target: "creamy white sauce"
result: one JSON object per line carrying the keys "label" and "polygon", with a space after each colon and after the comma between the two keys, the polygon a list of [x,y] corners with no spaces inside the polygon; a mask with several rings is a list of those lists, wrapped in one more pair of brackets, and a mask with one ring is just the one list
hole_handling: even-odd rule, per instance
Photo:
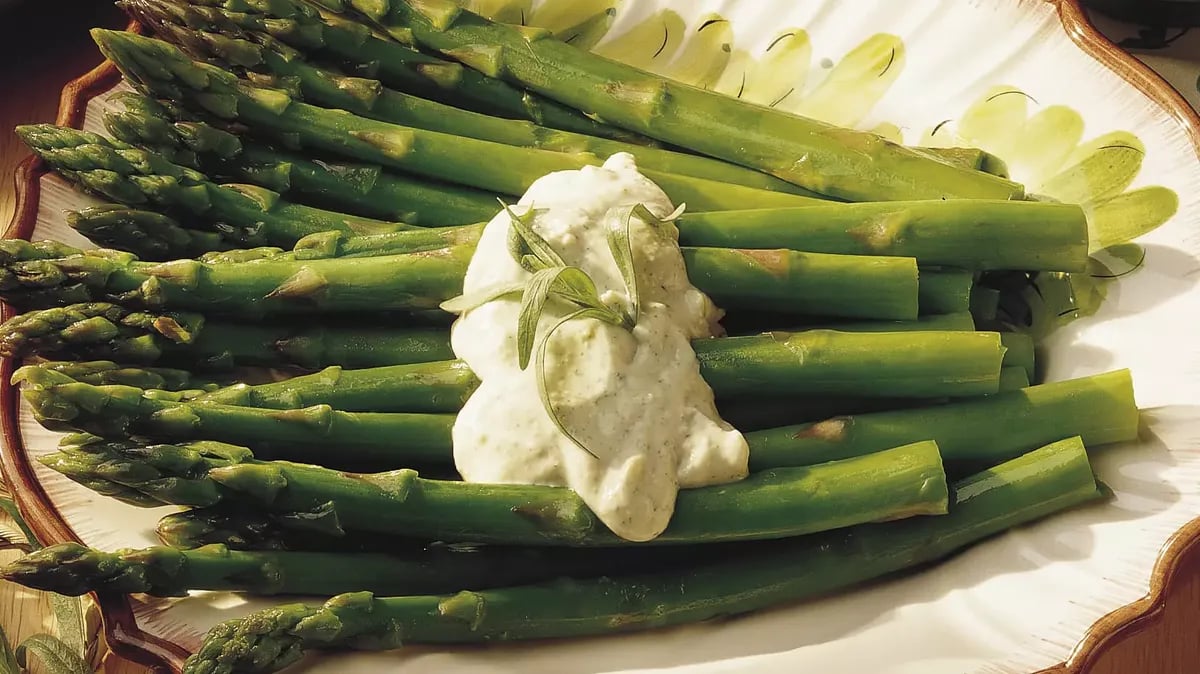
{"label": "creamy white sauce", "polygon": [[[460,412],[453,429],[454,461],[463,479],[470,482],[570,486],[614,533],[633,542],[653,539],[665,529],[672,515],[678,489],[735,481],[748,474],[748,447],[742,435],[718,417],[711,390],[703,379],[689,340],[717,335],[720,310],[688,280],[674,225],[653,225],[635,217],[629,229],[641,303],[638,321],[632,330],[593,319],[572,319],[553,333],[546,349],[545,372],[555,411],[563,426],[596,457],[583,450],[557,428],[538,395],[535,361],[519,369],[516,342],[520,297],[497,299],[465,313],[452,328],[453,351],[472,368],[482,382]],[[641,204],[661,219],[675,210],[663,191],[637,171],[632,155],[617,153],[600,166],[553,173],[537,180],[514,208],[517,213],[536,211],[531,225],[569,265],[580,267],[591,276],[606,306],[629,308],[629,295],[605,237],[610,222],[627,214],[629,206]],[[464,295],[531,277],[510,255],[507,244],[510,217],[502,211],[486,226],[465,277]],[[572,309],[552,299],[540,319],[534,354],[551,327]]]}

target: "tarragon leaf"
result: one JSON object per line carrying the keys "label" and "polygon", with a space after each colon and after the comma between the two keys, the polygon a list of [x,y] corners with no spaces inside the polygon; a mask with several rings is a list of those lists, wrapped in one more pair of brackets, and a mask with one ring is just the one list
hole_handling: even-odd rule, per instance
{"label": "tarragon leaf", "polygon": [[[532,272],[549,267],[559,267],[566,266],[565,262],[547,241],[532,228],[526,218],[531,219],[537,211],[531,210],[523,216],[517,215],[508,204],[501,200],[501,205],[510,218],[510,225],[508,239],[510,253],[519,264],[528,271]],[[531,268],[526,258],[527,254],[533,254],[540,264],[539,268]]]}
{"label": "tarragon leaf", "polygon": [[647,210],[639,204],[632,207],[621,217],[612,220],[606,234],[608,245],[617,267],[627,288],[629,307],[628,323],[630,328],[636,324],[639,318],[640,310],[640,302],[636,271],[634,263],[631,239],[631,231],[632,221],[639,208]]}
{"label": "tarragon leaf", "polygon": [[554,409],[549,393],[545,365],[547,347],[553,334],[563,325],[572,320],[583,318],[594,318],[611,321],[613,313],[610,309],[601,310],[593,308],[583,308],[564,316],[548,330],[545,337],[539,346],[535,364],[535,371],[539,397],[547,414],[557,429],[562,434],[583,451],[595,458],[600,458],[574,436],[565,426]]}
{"label": "tarragon leaf", "polygon": [[439,305],[441,309],[449,313],[462,314],[494,300],[509,295],[522,293],[528,282],[511,282],[486,288],[467,294],[460,295],[445,301]]}
{"label": "tarragon leaf", "polygon": [[29,655],[34,655],[42,664],[45,670],[53,674],[91,674],[91,669],[78,654],[67,645],[52,635],[43,633],[30,636],[18,646],[15,652],[15,658],[18,664],[27,670],[30,664]]}

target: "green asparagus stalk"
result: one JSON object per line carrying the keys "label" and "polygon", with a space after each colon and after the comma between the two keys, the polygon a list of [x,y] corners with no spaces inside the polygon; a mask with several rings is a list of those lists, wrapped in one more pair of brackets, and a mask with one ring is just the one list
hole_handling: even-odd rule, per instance
{"label": "green asparagus stalk", "polygon": [[976,329],[972,315],[965,312],[959,313],[937,314],[920,316],[914,321],[847,321],[828,323],[795,325],[790,331],[822,329],[850,332],[908,332],[931,331],[972,331]]}
{"label": "green asparagus stalk", "polygon": [[214,381],[198,378],[187,370],[158,367],[132,367],[110,361],[47,361],[27,366],[48,370],[65,376],[75,381],[97,386],[112,385],[128,386],[143,389],[171,391],[210,391],[221,387]]}
{"label": "green asparagus stalk", "polygon": [[417,253],[348,260],[261,259],[238,263],[215,263],[185,259],[162,263],[139,262],[131,255],[101,249],[85,251],[57,259],[47,259],[27,242],[0,240],[0,297],[12,304],[27,308],[65,305],[95,301],[114,301],[128,306],[168,310],[199,310],[211,315],[224,314],[258,317],[263,315],[430,310],[461,292],[462,280],[471,250],[461,246]]}
{"label": "green asparagus stalk", "polygon": [[23,141],[58,172],[87,190],[130,206],[153,205],[204,223],[227,238],[243,243],[291,246],[303,235],[326,231],[371,234],[403,229],[409,225],[347,215],[286,202],[275,192],[254,186],[240,185],[217,185],[198,172],[171,163],[161,156],[86,132],[52,125],[40,124],[17,127],[16,131]]}
{"label": "green asparagus stalk", "polygon": [[548,31],[493,23],[464,10],[449,0],[394,1],[352,0],[345,5],[363,12],[393,37],[459,61],[487,75],[499,77],[611,123],[659,140],[763,171],[810,190],[848,201],[873,201],[956,198],[1001,199],[1021,198],[1023,191],[1019,185],[985,173],[956,167],[869,134],[840,128],[678,83],[576,48],[551,38]]}
{"label": "green asparagus stalk", "polygon": [[[1005,460],[1063,434],[1081,434],[1090,447],[1134,440],[1137,434],[1138,414],[1128,371],[1118,371],[1101,375],[1030,387],[971,400],[920,408],[903,408],[912,402],[876,398],[875,405],[891,405],[901,409],[846,415],[804,424],[747,432],[753,471],[814,464],[867,454],[900,444],[931,438],[938,442],[949,470],[961,474],[963,468]],[[239,403],[272,405],[254,390],[273,390],[281,395],[291,393],[286,383],[256,387],[241,387],[243,397],[235,399]],[[390,454],[386,454],[388,438],[374,453],[390,466],[404,464],[409,450],[392,441]],[[829,402],[828,397],[815,401],[812,412],[802,407],[795,411],[796,416],[826,412],[818,406]],[[427,462],[449,464],[449,453],[439,455],[430,452],[419,457]],[[331,457],[368,463],[343,449]],[[370,396],[360,391],[359,398],[366,401]],[[344,399],[355,405],[349,393]],[[220,401],[222,392],[212,394]],[[309,403],[302,399],[291,404]],[[289,402],[274,402],[282,407]]]}
{"label": "green asparagus stalk", "polygon": [[[447,330],[435,328],[405,328],[343,325],[339,323],[317,325],[267,324],[212,320],[192,313],[139,311],[108,303],[85,303],[25,312],[0,325],[0,355],[18,358],[37,356],[58,359],[100,358],[138,365],[173,364],[197,370],[224,369],[240,366],[295,366],[318,369],[336,364],[353,369],[438,361],[454,358]],[[975,329],[970,314],[949,314],[923,317],[916,321],[868,321],[802,326],[797,331],[824,329],[846,332],[970,331]],[[1025,366],[1020,349],[1008,348],[1003,355],[1003,366]],[[1009,332],[1001,335],[1002,345],[1013,340]],[[147,384],[140,388],[164,388]],[[92,381],[88,383],[123,383]]]}
{"label": "green asparagus stalk", "polygon": [[[997,392],[1002,357],[996,333],[942,332],[851,333],[817,330],[697,341],[694,346],[702,374],[719,399],[733,399],[748,395],[852,395],[866,397],[927,397],[980,395]],[[456,412],[479,383],[461,360],[354,370],[331,368],[323,372],[255,386],[235,386],[212,392],[201,398],[205,402],[276,409],[323,405],[349,411]]]}
{"label": "green asparagus stalk", "polygon": [[1024,388],[1030,386],[1030,380],[1026,370],[1022,367],[1003,367],[1000,372],[999,383],[999,392],[1010,391]]}
{"label": "green asparagus stalk", "polygon": [[[96,29],[91,33],[104,54],[114,61],[129,81],[151,94],[183,101],[223,120],[236,120],[257,133],[285,139],[306,148],[324,151],[416,174],[505,194],[523,194],[535,180],[552,171],[571,170],[601,163],[595,155],[523,148],[386,123],[302,103],[283,90],[256,88],[238,80],[234,75],[205,63],[193,62],[172,45],[129,33]],[[785,206],[818,203],[822,200],[645,169],[641,172],[660,186],[675,203],[685,203],[694,210]]]}
{"label": "green asparagus stalk", "polygon": [[993,323],[997,317],[1001,296],[999,290],[976,283],[971,287],[969,300],[970,312],[980,323],[989,324]]}
{"label": "green asparagus stalk", "polygon": [[[38,421],[51,430],[72,429],[107,437],[139,436],[173,440],[208,439],[248,445],[277,457],[303,461],[339,460],[359,466],[426,466],[450,463],[452,415],[433,412],[457,411],[478,382],[458,360],[357,370],[332,367],[316,374],[255,386],[241,384],[195,396],[148,395],[142,389],[125,386],[94,386],[37,366],[22,368],[14,376]],[[819,392],[877,397],[904,394],[917,398],[954,391],[967,395],[998,391],[1001,351],[995,333],[861,333],[811,332],[696,342],[702,373],[719,398],[769,394],[792,395]],[[875,350],[894,354],[893,363],[884,362]],[[864,354],[875,354],[872,367],[863,368]],[[924,349],[909,346],[920,335]]]}
{"label": "green asparagus stalk", "polygon": [[[415,545],[412,540],[395,537],[382,537],[354,532],[337,535],[307,528],[307,520],[302,513],[270,513],[263,511],[245,509],[234,503],[233,507],[221,506],[191,508],[162,517],[156,528],[156,535],[165,545],[179,549],[190,549],[217,544],[236,550],[274,550],[320,552],[384,552],[407,551]],[[161,502],[136,492],[155,506]]]}
{"label": "green asparagus stalk", "polygon": [[[459,107],[508,118],[529,120],[541,125],[596,136],[645,143],[649,141],[627,131],[603,124],[569,108],[496,79],[486,77],[457,63],[437,58],[378,37],[364,25],[335,16],[323,16],[302,1],[250,0],[238,4],[234,10],[223,0],[189,0],[185,17],[202,16],[205,24],[232,31],[245,30],[270,35],[294,48],[310,52],[322,58],[332,58],[387,82],[389,86]],[[128,11],[132,3],[117,2]]]}
{"label": "green asparagus stalk", "polygon": [[258,36],[257,43],[239,35],[220,35],[197,8],[158,0],[137,0],[127,3],[125,7],[163,39],[175,44],[196,58],[227,67],[267,73],[276,82],[296,82],[302,98],[321,107],[343,109],[365,117],[404,126],[517,146],[564,152],[587,152],[603,158],[622,151],[633,154],[642,168],[768,190],[820,196],[759,171],[704,157],[542,127],[531,122],[498,118],[449,106],[386,88],[378,80],[354,77],[308,64],[301,53],[267,36]]}
{"label": "green asparagus stalk", "polygon": [[305,650],[347,648],[385,650],[411,643],[446,643],[577,636],[664,627],[748,612],[779,604],[811,598],[943,558],[967,546],[1005,530],[1101,497],[1081,442],[1076,438],[1046,447],[956,483],[953,508],[948,516],[860,526],[828,534],[754,544],[746,554],[729,559],[701,561],[672,570],[573,582],[558,582],[482,591],[462,591],[454,595],[380,598],[366,592],[344,594],[317,605],[292,604],[277,606],[222,623],[209,632],[198,651],[184,665],[185,674],[275,672],[303,659]]}
{"label": "green asparagus stalk", "polygon": [[272,257],[278,259],[314,259],[322,257],[358,257],[403,254],[437,249],[460,244],[476,244],[483,225],[412,229],[384,234],[349,236],[343,232],[329,231],[306,235],[297,241],[292,251],[265,247],[250,249],[233,248],[234,243],[220,233],[186,228],[174,220],[158,213],[119,206],[101,206],[67,213],[68,224],[100,246],[132,253],[140,259],[150,261],[165,261],[195,257],[208,262],[233,262]]}
{"label": "green asparagus stalk", "polygon": [[1028,379],[1033,380],[1036,376],[1035,345],[1032,337],[1026,333],[1008,332],[1001,332],[1000,337],[1001,342],[1005,349],[1004,362],[1004,367],[1018,367],[1024,370]]}
{"label": "green asparagus stalk", "polygon": [[1088,229],[1084,213],[1077,205],[1019,201],[941,200],[926,201],[838,204],[782,209],[688,213],[679,219],[680,241],[685,245],[748,248],[786,248],[817,252],[915,257],[921,265],[943,265],[971,269],[999,269],[1083,271],[1088,259]]}
{"label": "green asparagus stalk", "polygon": [[974,284],[974,277],[970,272],[941,269],[933,270],[922,267],[920,274],[918,304],[922,315],[969,312],[971,291]]}
{"label": "green asparagus stalk", "polygon": [[[133,256],[105,250],[77,251],[60,259],[45,259],[43,252],[22,241],[0,241],[0,297],[13,304],[29,308],[99,301],[141,308],[249,316],[297,314],[428,310],[457,295],[474,245],[464,244],[401,255],[314,259],[345,248],[337,237],[322,237],[295,255],[251,251],[248,261],[238,261],[243,253],[235,250],[196,260],[178,260],[157,264],[137,261]],[[774,308],[784,314],[817,311],[823,315],[903,320],[916,318],[917,272],[912,258],[882,258],[801,253],[794,251],[738,251],[730,249],[685,249],[692,283],[732,308],[743,305]],[[404,240],[435,245],[446,237],[453,240],[461,230],[415,230]],[[820,303],[808,294],[822,292]]]}
{"label": "green asparagus stalk", "polygon": [[[625,548],[609,551],[483,546],[417,545],[388,554],[367,552],[238,551],[219,544],[184,550],[161,546],[103,552],[73,542],[44,547],[0,569],[0,578],[37,589],[75,597],[89,592],[140,593],[163,597],[186,596],[190,590],[241,591],[256,595],[297,594],[327,596],[356,590],[398,595],[454,592],[468,587],[480,589],[538,582],[559,578],[596,576],[621,572],[628,568],[659,569],[686,561],[685,555],[695,554],[695,548]],[[705,554],[721,554],[722,547]]]}
{"label": "green asparagus stalk", "polygon": [[236,181],[257,185],[308,202],[350,214],[436,227],[489,220],[497,210],[496,194],[449,184],[418,180],[385,171],[377,165],[318,159],[254,143],[194,119],[171,120],[182,115],[133,92],[118,94],[126,109],[106,115],[104,125],[115,138],[128,144],[157,152],[172,161],[215,175],[228,176]]}
{"label": "green asparagus stalk", "polygon": [[67,224],[101,247],[129,252],[144,260],[166,260],[200,256],[209,252],[226,250],[236,247],[234,241],[218,232],[185,228],[174,219],[157,212],[116,205],[105,205],[67,212]]}
{"label": "green asparagus stalk", "polygon": [[178,402],[161,395],[145,395],[141,389],[125,386],[95,386],[79,382],[54,372],[34,367],[24,368],[14,375],[14,382],[24,384],[24,399],[31,405],[35,419],[50,430],[79,430],[105,437],[139,436],[185,440],[208,439],[251,445],[266,457],[279,456],[293,461],[336,462],[341,466],[424,466],[446,464],[451,452],[452,415],[429,414],[344,412],[322,405],[289,410],[270,410],[219,404]]}
{"label": "green asparagus stalk", "polygon": [[[423,479],[410,469],[370,474],[351,474],[307,464],[259,461],[245,448],[213,442],[193,443],[187,446],[94,442],[61,449],[38,460],[74,479],[78,476],[104,479],[179,505],[209,506],[236,501],[250,507],[290,513],[314,513],[334,533],[349,530],[402,535],[438,541],[563,546],[607,546],[627,544],[601,524],[574,491],[562,487],[478,484]],[[920,442],[862,457],[799,469],[779,469],[756,474],[734,483],[680,491],[669,526],[653,543],[704,543],[789,537],[874,521],[946,513],[948,493],[936,444]]]}
{"label": "green asparagus stalk", "polygon": [[355,368],[446,360],[454,357],[446,329],[272,323],[268,324],[206,320],[202,315],[179,312],[141,312],[108,303],[85,303],[23,313],[0,325],[0,355],[17,358],[38,355],[70,359],[104,358],[132,364],[170,363],[198,370],[229,369],[235,366],[298,366],[317,369],[335,364]]}
{"label": "green asparagus stalk", "polygon": [[[996,393],[1002,356],[997,333],[949,332],[860,333],[825,330],[810,330],[792,333],[779,332],[756,336],[693,341],[702,373],[718,398],[758,395],[784,395],[813,394],[929,398],[946,395],[967,396]],[[864,385],[849,385],[853,379]]]}
{"label": "green asparagus stalk", "polygon": [[911,258],[899,258],[832,255],[785,250],[748,250],[700,247],[682,249],[690,281],[726,309],[783,309],[788,313],[870,319],[913,320],[917,318],[921,285],[918,280],[916,262]]}
{"label": "green asparagus stalk", "polygon": [[919,439],[933,439],[942,451],[949,470],[955,472],[966,466],[991,463],[1011,457],[1057,438],[1078,434],[1089,447],[1136,440],[1139,417],[1129,371],[1119,371],[1003,392],[986,397],[930,407],[834,417],[826,420],[749,434],[751,470],[765,470],[774,466],[812,464],[855,456]]}

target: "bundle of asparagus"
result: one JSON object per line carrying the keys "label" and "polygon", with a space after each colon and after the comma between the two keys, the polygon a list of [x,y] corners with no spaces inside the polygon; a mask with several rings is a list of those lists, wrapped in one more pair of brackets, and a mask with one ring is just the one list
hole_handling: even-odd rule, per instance
{"label": "bundle of asparagus", "polygon": [[[216,627],[186,667],[189,672],[268,672],[291,665],[307,650],[575,636],[684,623],[825,593],[934,560],[996,533],[1101,496],[1084,449],[1135,439],[1139,418],[1128,371],[1038,385],[1034,341],[1025,333],[976,331],[976,320],[993,326],[1000,292],[976,284],[983,271],[1078,273],[1088,266],[1088,224],[1078,205],[1022,200],[1023,187],[987,171],[980,151],[909,148],[680,84],[596,56],[536,29],[494,23],[443,0],[118,0],[162,40],[97,29],[93,37],[135,88],[104,121],[111,138],[43,124],[17,130],[55,172],[114,203],[69,214],[68,223],[102,248],[83,250],[55,242],[0,241],[0,298],[25,312],[0,325],[0,356],[30,359],[14,376],[39,423],[71,434],[42,462],[89,489],[136,507],[183,506],[159,523],[160,547],[105,552],[70,543],[45,548],[0,571],[9,580],[69,594],[101,591],[176,596],[195,590],[335,596],[323,604],[282,606]],[[750,476],[732,484],[682,490],[666,532],[647,544],[621,540],[567,487],[464,483],[456,475],[451,428],[481,380],[453,351],[444,302],[458,295],[486,222],[546,173],[595,165],[624,152],[685,211],[674,220],[689,281],[723,308],[732,336],[694,340],[691,347],[721,416],[746,432]]]}

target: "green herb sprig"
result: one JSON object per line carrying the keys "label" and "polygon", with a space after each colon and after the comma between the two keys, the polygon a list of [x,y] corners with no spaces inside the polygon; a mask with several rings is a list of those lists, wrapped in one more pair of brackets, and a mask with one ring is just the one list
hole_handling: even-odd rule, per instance
{"label": "green herb sprig", "polygon": [[632,330],[637,323],[640,313],[640,296],[631,240],[632,221],[637,217],[654,226],[661,226],[677,217],[682,207],[666,218],[658,218],[642,204],[631,205],[621,216],[614,219],[606,232],[606,241],[626,288],[629,300],[627,308],[614,308],[603,302],[592,278],[581,268],[567,264],[554,248],[531,226],[541,210],[531,209],[519,216],[507,203],[500,202],[511,223],[506,237],[509,253],[520,266],[532,275],[527,281],[502,284],[453,298],[441,304],[443,310],[460,314],[499,298],[521,294],[517,333],[518,363],[521,370],[526,369],[533,354],[537,328],[548,304],[553,300],[573,306],[574,310],[562,317],[548,330],[537,351],[535,367],[539,396],[545,410],[558,430],[585,452],[599,458],[566,428],[551,402],[545,364],[547,347],[553,334],[570,320],[591,318]]}

